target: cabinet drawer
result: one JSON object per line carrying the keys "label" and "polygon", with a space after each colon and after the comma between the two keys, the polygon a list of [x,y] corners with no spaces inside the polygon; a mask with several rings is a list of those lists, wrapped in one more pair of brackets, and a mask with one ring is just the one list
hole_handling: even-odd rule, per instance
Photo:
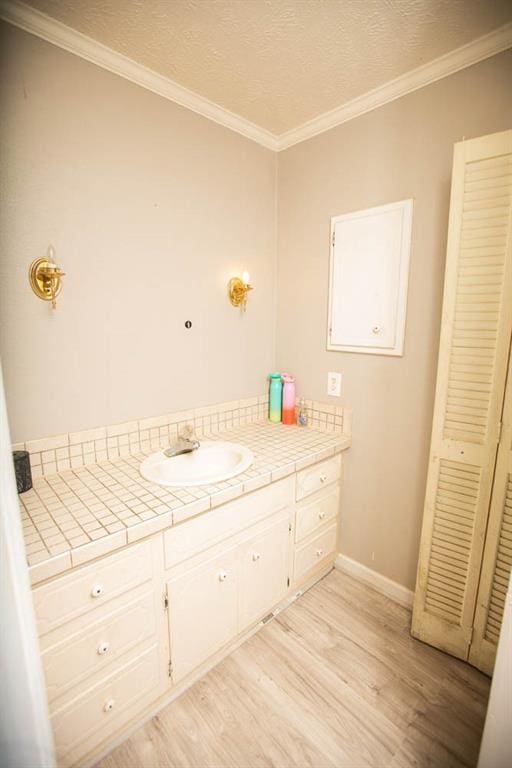
{"label": "cabinet drawer", "polygon": [[214,653],[237,634],[238,562],[238,548],[231,548],[222,554],[183,573],[168,581],[169,617],[172,668],[173,683],[180,680]]}
{"label": "cabinet drawer", "polygon": [[42,655],[48,698],[50,702],[90,676],[103,672],[131,648],[156,635],[155,597],[151,592],[113,612],[84,630],[48,648]]}
{"label": "cabinet drawer", "polygon": [[297,501],[302,499],[317,491],[323,487],[336,481],[340,477],[341,455],[338,455],[325,461],[307,468],[297,473],[296,486],[296,497]]}
{"label": "cabinet drawer", "polygon": [[324,525],[330,520],[334,520],[337,516],[339,500],[339,489],[337,485],[319,492],[306,500],[301,502],[297,507],[296,514],[295,541],[300,542],[317,529]]}
{"label": "cabinet drawer", "polygon": [[147,541],[116,554],[103,558],[96,563],[44,585],[33,589],[33,598],[39,633],[42,635],[75,618],[80,615],[93,610],[133,588],[150,580],[153,574],[151,542]]}
{"label": "cabinet drawer", "polygon": [[335,552],[337,535],[337,528],[336,524],[332,524],[327,528],[316,536],[309,542],[297,548],[294,560],[294,581],[298,581],[306,575],[322,564],[327,562],[328,558],[333,556]]}
{"label": "cabinet drawer", "polygon": [[61,766],[75,763],[81,756],[87,753],[112,733],[130,720],[134,713],[135,703],[146,704],[149,693],[156,700],[159,694],[159,656],[156,644],[145,651],[115,674],[56,711],[51,718],[58,761]]}
{"label": "cabinet drawer", "polygon": [[164,532],[165,567],[170,568],[225,539],[240,532],[286,507],[294,503],[294,477],[288,477],[210,511],[206,515],[188,520]]}

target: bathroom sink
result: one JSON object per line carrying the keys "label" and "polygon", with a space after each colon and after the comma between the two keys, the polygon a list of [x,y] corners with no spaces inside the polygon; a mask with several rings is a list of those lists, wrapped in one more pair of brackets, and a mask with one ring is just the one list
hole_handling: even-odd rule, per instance
{"label": "bathroom sink", "polygon": [[236,443],[215,441],[203,441],[197,450],[175,456],[167,457],[162,450],[151,455],[143,461],[140,467],[140,472],[144,478],[159,485],[180,487],[206,485],[232,478],[246,470],[253,463],[253,454],[249,449]]}

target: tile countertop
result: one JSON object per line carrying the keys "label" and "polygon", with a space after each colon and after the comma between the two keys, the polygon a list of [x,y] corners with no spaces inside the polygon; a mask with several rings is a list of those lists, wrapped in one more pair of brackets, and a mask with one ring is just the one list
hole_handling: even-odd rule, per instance
{"label": "tile countertop", "polygon": [[157,444],[150,451],[90,465],[35,479],[32,490],[19,495],[24,536],[31,580],[34,584],[169,527],[279,479],[348,448],[350,444],[350,436],[264,421],[205,436],[207,440],[217,439],[241,443],[251,449],[255,460],[248,470],[232,479],[211,485],[182,488],[165,487],[145,480],[140,474],[139,465],[146,455],[161,449]]}

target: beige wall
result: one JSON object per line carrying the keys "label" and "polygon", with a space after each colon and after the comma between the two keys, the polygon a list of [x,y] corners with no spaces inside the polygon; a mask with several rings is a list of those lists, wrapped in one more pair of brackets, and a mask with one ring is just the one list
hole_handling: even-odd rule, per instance
{"label": "beige wall", "polygon": [[[12,438],[17,441],[261,393],[273,361],[276,155],[243,137],[9,25],[1,25],[0,128],[0,339]],[[51,242],[67,275],[56,313],[31,293],[26,271],[32,259],[43,254]],[[255,286],[246,316],[230,306],[225,295],[228,278],[248,268]],[[194,327],[188,332],[183,325],[189,318]]]}
{"label": "beige wall", "polygon": [[[341,552],[409,588],[414,586],[429,444],[437,360],[453,142],[512,127],[512,51],[508,51],[281,153],[278,166],[278,281],[277,368],[296,372],[300,392],[314,398],[341,402],[325,396],[328,370],[344,372],[341,403],[354,408],[353,446],[347,455],[342,499]],[[398,358],[326,351],[326,329],[330,216],[410,197],[414,198],[413,233],[404,357]]]}

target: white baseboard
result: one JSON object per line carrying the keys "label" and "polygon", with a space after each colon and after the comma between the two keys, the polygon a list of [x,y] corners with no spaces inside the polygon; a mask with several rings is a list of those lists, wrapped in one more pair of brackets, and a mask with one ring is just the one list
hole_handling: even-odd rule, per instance
{"label": "white baseboard", "polygon": [[406,608],[411,609],[413,603],[414,593],[409,589],[356,561],[342,554],[338,554],[335,561],[335,568],[364,582],[371,586],[381,593],[385,595]]}

